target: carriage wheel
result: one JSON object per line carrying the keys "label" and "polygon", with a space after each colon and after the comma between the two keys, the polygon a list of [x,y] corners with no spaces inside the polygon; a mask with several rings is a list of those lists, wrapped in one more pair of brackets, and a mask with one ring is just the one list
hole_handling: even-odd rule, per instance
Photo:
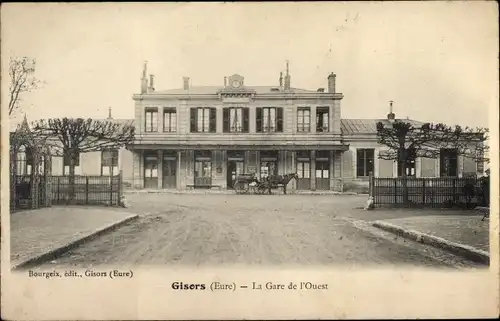
{"label": "carriage wheel", "polygon": [[241,184],[240,182],[236,182],[233,186],[233,188],[236,192],[238,194],[242,193],[241,192]]}
{"label": "carriage wheel", "polygon": [[234,188],[238,194],[248,193],[249,188],[249,184],[246,182],[237,182],[234,186]]}
{"label": "carriage wheel", "polygon": [[263,184],[261,184],[256,187],[256,192],[259,194],[264,194],[265,190],[266,190],[266,186]]}

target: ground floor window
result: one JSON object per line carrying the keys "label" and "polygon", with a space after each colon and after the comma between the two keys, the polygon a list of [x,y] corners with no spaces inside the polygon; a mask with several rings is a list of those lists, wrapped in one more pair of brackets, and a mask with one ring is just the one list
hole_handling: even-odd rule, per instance
{"label": "ground floor window", "polygon": [[356,176],[359,177],[368,177],[370,173],[370,172],[374,173],[374,149],[357,149],[356,156],[357,154],[356,164],[357,168],[356,169]]}
{"label": "ground floor window", "polygon": [[101,175],[112,175],[110,176],[116,175],[119,173],[118,168],[118,159],[119,151],[116,149],[107,149],[102,151],[101,152]]}
{"label": "ground floor window", "polygon": [[[415,163],[416,163],[415,159],[412,159],[407,161],[404,167],[406,176],[408,176],[412,177],[416,176],[416,167]],[[402,177],[403,175],[403,166],[400,166],[402,165],[398,163],[398,177]]]}
{"label": "ground floor window", "polygon": [[440,176],[442,177],[451,176],[453,177],[458,175],[458,154],[456,149],[441,149],[440,154]]}

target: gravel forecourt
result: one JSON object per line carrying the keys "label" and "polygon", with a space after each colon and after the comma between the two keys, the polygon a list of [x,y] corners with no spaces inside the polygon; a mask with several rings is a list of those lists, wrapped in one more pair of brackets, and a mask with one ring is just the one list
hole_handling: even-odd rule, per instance
{"label": "gravel forecourt", "polygon": [[405,240],[371,226],[370,221],[416,214],[410,211],[362,211],[366,196],[298,195],[222,195],[156,194],[127,194],[129,206],[126,210],[140,215],[139,219],[68,252],[55,261],[45,263],[40,268],[68,267],[83,268],[99,265],[156,265],[161,266],[184,265],[193,266],[242,265],[335,265],[351,267],[363,267],[369,265],[464,268],[479,267],[475,264],[428,246]]}

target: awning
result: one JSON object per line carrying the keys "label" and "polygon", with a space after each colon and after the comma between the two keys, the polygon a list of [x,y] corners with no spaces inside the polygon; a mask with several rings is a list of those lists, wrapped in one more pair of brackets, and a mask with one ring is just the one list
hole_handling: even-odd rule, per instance
{"label": "awning", "polygon": [[156,144],[135,144],[127,146],[127,149],[132,150],[238,150],[245,151],[252,150],[256,151],[267,150],[293,151],[302,150],[329,150],[346,151],[350,148],[348,144],[284,144],[277,145],[251,144],[242,145],[244,144],[233,145],[229,144]]}

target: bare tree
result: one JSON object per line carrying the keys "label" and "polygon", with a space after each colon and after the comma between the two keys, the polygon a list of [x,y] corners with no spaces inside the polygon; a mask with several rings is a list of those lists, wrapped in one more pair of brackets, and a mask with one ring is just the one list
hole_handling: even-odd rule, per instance
{"label": "bare tree", "polygon": [[23,93],[29,92],[40,87],[41,81],[34,77],[36,63],[35,59],[27,57],[10,58],[9,69],[10,82],[9,93],[9,116],[11,116],[20,106],[21,97]]}
{"label": "bare tree", "polygon": [[419,157],[424,158],[438,158],[442,148],[448,148],[456,150],[457,154],[466,157],[475,159],[476,162],[483,162],[488,160],[485,156],[488,149],[486,143],[488,130],[484,128],[473,128],[457,126],[451,127],[441,123],[435,124],[427,123],[420,125],[415,125],[410,122],[397,120],[388,126],[381,122],[377,122],[377,142],[389,148],[385,151],[380,153],[378,158],[389,160],[395,160],[398,164],[398,168],[403,178],[404,203],[408,203],[408,191],[406,181],[407,169],[414,160]]}
{"label": "bare tree", "polygon": [[43,137],[47,137],[52,152],[57,156],[62,156],[69,161],[69,174],[70,200],[74,200],[75,196],[75,167],[76,161],[81,153],[100,151],[110,149],[117,149],[133,142],[134,136],[134,127],[132,122],[123,124],[112,121],[88,119],[54,118],[56,119],[40,120],[33,123],[33,132]]}

